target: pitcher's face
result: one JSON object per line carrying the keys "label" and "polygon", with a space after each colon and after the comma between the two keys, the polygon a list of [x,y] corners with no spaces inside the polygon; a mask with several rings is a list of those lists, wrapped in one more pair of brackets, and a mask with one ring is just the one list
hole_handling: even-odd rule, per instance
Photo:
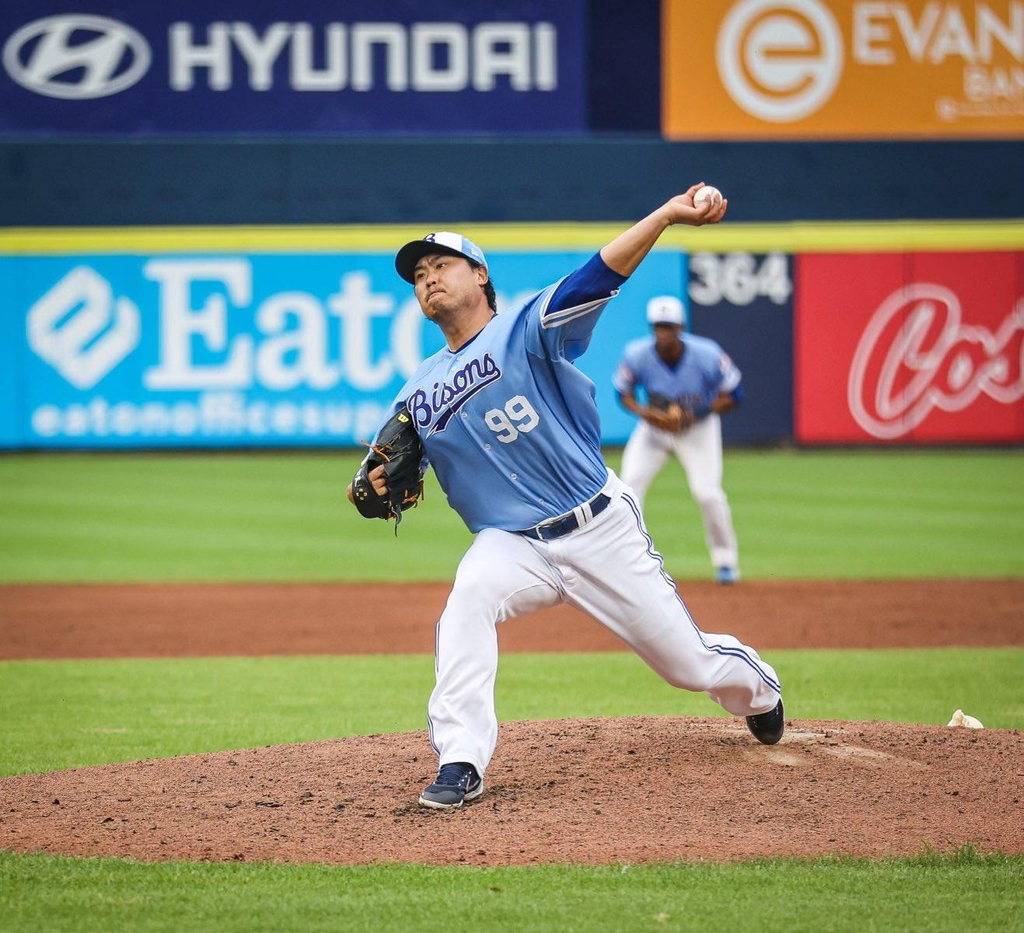
{"label": "pitcher's face", "polygon": [[474,266],[464,257],[438,253],[425,255],[417,264],[414,270],[414,292],[425,316],[431,320],[442,320],[458,314],[463,309],[477,307],[480,301],[484,300],[483,287],[487,280],[487,269],[482,266]]}

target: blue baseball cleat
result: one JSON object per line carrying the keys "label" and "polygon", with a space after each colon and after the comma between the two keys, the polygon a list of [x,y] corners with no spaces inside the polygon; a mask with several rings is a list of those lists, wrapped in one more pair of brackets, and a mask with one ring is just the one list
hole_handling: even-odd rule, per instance
{"label": "blue baseball cleat", "polygon": [[453,809],[461,806],[464,802],[474,800],[482,794],[483,783],[474,766],[463,762],[441,765],[435,781],[424,790],[419,799],[421,806],[438,809]]}
{"label": "blue baseball cleat", "polygon": [[772,745],[780,742],[785,730],[785,715],[781,697],[776,706],[768,712],[747,716],[746,721],[748,728],[758,741],[767,745]]}
{"label": "blue baseball cleat", "polygon": [[716,582],[725,585],[733,584],[739,580],[739,573],[737,569],[729,566],[723,566],[716,569]]}

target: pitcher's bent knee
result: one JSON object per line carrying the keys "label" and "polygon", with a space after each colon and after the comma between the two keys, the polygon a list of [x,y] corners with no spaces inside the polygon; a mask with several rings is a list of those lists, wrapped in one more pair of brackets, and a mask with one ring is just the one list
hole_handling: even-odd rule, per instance
{"label": "pitcher's bent knee", "polygon": [[493,581],[480,574],[475,573],[465,574],[460,573],[455,582],[447,602],[446,611],[456,609],[460,612],[491,615],[496,613],[499,602],[500,592],[494,588]]}
{"label": "pitcher's bent knee", "polygon": [[713,679],[707,677],[666,675],[662,674],[663,677],[670,686],[696,693],[706,693],[714,687],[714,683]]}
{"label": "pitcher's bent knee", "polygon": [[724,506],[727,502],[727,498],[724,493],[724,491],[712,489],[701,489],[693,491],[693,497],[698,506],[703,509]]}

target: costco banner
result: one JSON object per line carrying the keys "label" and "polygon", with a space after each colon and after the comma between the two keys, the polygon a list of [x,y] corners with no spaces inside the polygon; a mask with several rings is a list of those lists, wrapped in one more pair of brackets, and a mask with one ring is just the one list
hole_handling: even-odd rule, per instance
{"label": "costco banner", "polygon": [[[92,448],[278,446],[357,446],[371,438],[392,399],[424,358],[443,346],[439,329],[426,322],[410,288],[394,271],[393,254],[379,255],[101,255],[0,257],[0,448]],[[578,365],[594,380],[607,442],[623,442],[632,426],[632,418],[618,406],[610,382],[624,343],[645,332],[644,309],[649,298],[683,288],[687,259],[674,251],[651,254],[604,313],[590,348]],[[495,253],[488,257],[500,309],[553,282],[589,259],[590,253]]]}
{"label": "costco banner", "polygon": [[3,0],[0,11],[0,133],[269,134],[348,135],[468,132],[573,134],[584,131],[586,21],[584,0],[500,0],[483,4],[465,0],[398,0],[385,4],[371,0],[295,0],[285,4],[263,0],[180,0],[172,4],[56,3],[51,0]]}
{"label": "costco banner", "polygon": [[663,130],[667,139],[908,138],[1024,137],[1024,1],[1012,0],[759,0],[708,3],[703,0],[663,0]]}
{"label": "costco banner", "polygon": [[1018,252],[958,253],[802,255],[796,259],[795,356],[796,440],[805,443],[1024,443],[1024,253]]}

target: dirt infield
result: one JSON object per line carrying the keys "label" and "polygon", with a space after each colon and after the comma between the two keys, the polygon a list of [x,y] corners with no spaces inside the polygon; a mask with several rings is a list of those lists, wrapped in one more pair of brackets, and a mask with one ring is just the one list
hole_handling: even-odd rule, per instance
{"label": "dirt infield", "polygon": [[[802,720],[797,712],[779,746],[759,746],[740,722],[727,718],[636,718],[504,723],[484,796],[458,813],[422,812],[414,800],[437,766],[424,732],[370,736],[88,768],[0,780],[0,850],[145,859],[252,860],[340,863],[411,861],[441,864],[499,865],[560,862],[588,864],[838,853],[876,857],[974,846],[980,851],[1024,852],[1024,735],[1020,731]],[[17,586],[0,587],[0,659],[431,652],[434,626],[449,587],[270,586]],[[732,588],[686,582],[681,592],[702,629],[734,633],[759,649],[1024,645],[1024,580],[866,583],[744,583]],[[499,631],[505,651],[622,650],[621,643],[574,610],[558,609],[511,623]]]}
{"label": "dirt infield", "polygon": [[[410,653],[433,653],[434,628],[450,589],[447,583],[421,585],[337,585],[277,584],[0,586],[0,659],[123,657]],[[860,648],[1024,645],[1024,580],[951,581],[951,580],[874,582],[745,582],[729,588],[706,582],[685,582],[679,590],[703,631],[731,633],[756,648]],[[582,613],[562,606],[499,627],[502,651],[623,651],[624,644]]]}

